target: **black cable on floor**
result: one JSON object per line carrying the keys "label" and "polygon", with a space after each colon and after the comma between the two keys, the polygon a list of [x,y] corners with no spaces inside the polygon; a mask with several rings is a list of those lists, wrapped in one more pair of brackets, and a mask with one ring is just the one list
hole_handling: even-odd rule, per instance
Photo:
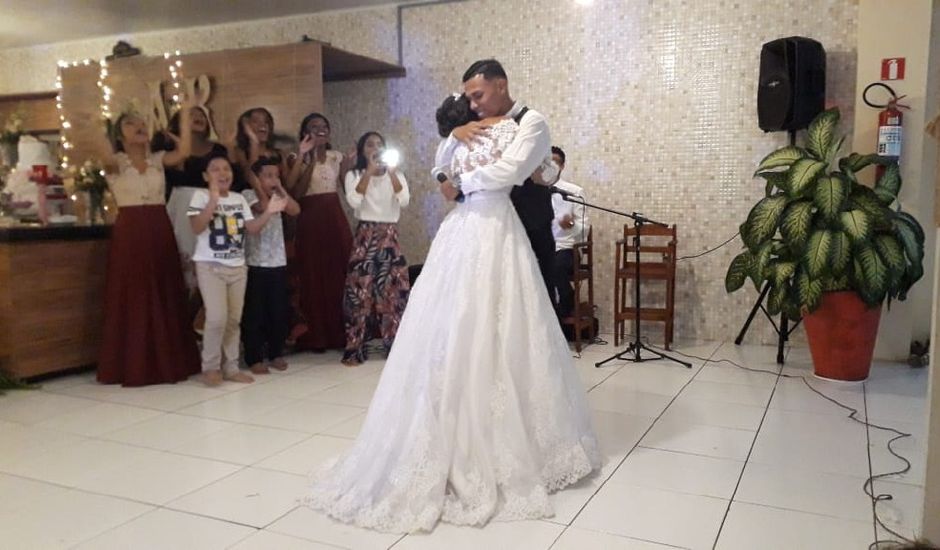
{"label": "black cable on floor", "polygon": [[893,495],[888,493],[874,494],[874,481],[890,476],[906,474],[912,468],[909,460],[895,451],[892,444],[901,439],[911,437],[910,433],[903,432],[892,427],[875,424],[857,417],[858,410],[826,395],[811,385],[804,375],[792,375],[774,371],[746,367],[728,359],[707,359],[673,350],[671,352],[690,358],[707,362],[718,363],[727,363],[746,371],[762,373],[786,378],[799,379],[813,392],[830,402],[849,412],[847,418],[868,428],[873,428],[896,434],[893,438],[888,441],[886,447],[889,453],[903,462],[905,466],[901,469],[885,473],[869,475],[862,487],[864,492],[871,500],[873,504],[873,512],[875,523],[883,529],[900,540],[878,540],[876,535],[876,540],[869,546],[869,550],[874,550],[886,544],[913,543],[914,541],[886,526],[879,516],[877,509],[877,502],[893,499]]}

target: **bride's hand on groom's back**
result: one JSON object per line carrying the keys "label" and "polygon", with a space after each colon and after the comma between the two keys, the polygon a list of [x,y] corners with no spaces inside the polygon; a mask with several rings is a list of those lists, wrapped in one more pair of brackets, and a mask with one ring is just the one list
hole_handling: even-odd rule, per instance
{"label": "bride's hand on groom's back", "polygon": [[490,125],[478,121],[474,121],[454,129],[452,132],[452,136],[456,139],[468,145],[470,145],[485,134],[486,130],[490,128]]}

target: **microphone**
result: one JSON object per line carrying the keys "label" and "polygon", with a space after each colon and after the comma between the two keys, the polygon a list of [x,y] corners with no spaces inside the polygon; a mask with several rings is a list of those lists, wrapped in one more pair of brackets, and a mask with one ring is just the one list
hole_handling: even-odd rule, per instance
{"label": "microphone", "polygon": [[574,197],[578,199],[583,200],[583,198],[578,194],[563,190],[554,186],[550,186],[550,192],[554,194],[560,194],[563,198]]}
{"label": "microphone", "polygon": [[[449,180],[447,174],[439,170],[435,172],[434,176],[437,181],[442,184]],[[454,200],[457,202],[463,202],[465,198],[464,193],[458,189],[458,193]]]}

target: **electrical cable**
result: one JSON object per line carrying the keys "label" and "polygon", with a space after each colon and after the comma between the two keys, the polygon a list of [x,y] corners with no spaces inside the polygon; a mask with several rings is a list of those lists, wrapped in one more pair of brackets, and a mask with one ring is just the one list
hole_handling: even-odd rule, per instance
{"label": "electrical cable", "polygon": [[[882,521],[878,513],[877,504],[882,501],[893,499],[893,495],[886,493],[874,494],[874,482],[880,479],[909,472],[911,468],[911,462],[895,450],[892,445],[897,441],[912,436],[912,434],[903,432],[893,427],[881,425],[857,418],[859,410],[849,406],[825,394],[811,385],[805,376],[788,374],[781,372],[746,367],[728,359],[709,359],[672,350],[676,354],[708,363],[727,363],[733,366],[747,371],[773,375],[778,377],[801,380],[806,387],[819,396],[849,412],[847,418],[866,427],[884,431],[895,434],[887,443],[886,447],[889,453],[904,463],[904,467],[894,471],[869,475],[862,487],[864,493],[871,499],[873,506],[873,518],[877,525],[904,543],[913,543],[914,541],[890,528]],[[869,550],[875,550],[886,544],[898,544],[899,540],[877,539],[869,546]],[[870,461],[870,447],[868,451]]]}

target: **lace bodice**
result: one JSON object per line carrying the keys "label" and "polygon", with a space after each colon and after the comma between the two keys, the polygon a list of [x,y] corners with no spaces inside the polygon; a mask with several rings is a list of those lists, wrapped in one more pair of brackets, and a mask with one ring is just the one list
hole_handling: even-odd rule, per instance
{"label": "lace bodice", "polygon": [[519,127],[515,121],[507,118],[494,125],[486,131],[486,134],[470,147],[462,143],[455,149],[452,161],[451,170],[452,174],[456,176],[470,172],[475,169],[495,162],[501,158],[502,154],[513,140]]}
{"label": "lace bodice", "polygon": [[118,174],[111,177],[109,185],[118,207],[165,204],[165,179],[163,161],[164,152],[162,151],[147,155],[147,167],[143,173],[139,172],[130,159],[125,153],[117,153],[115,157],[118,165]]}
{"label": "lace bodice", "polygon": [[328,150],[325,162],[322,163],[318,162],[314,165],[305,195],[310,195],[336,192],[341,163],[343,158],[342,153],[332,150]]}

